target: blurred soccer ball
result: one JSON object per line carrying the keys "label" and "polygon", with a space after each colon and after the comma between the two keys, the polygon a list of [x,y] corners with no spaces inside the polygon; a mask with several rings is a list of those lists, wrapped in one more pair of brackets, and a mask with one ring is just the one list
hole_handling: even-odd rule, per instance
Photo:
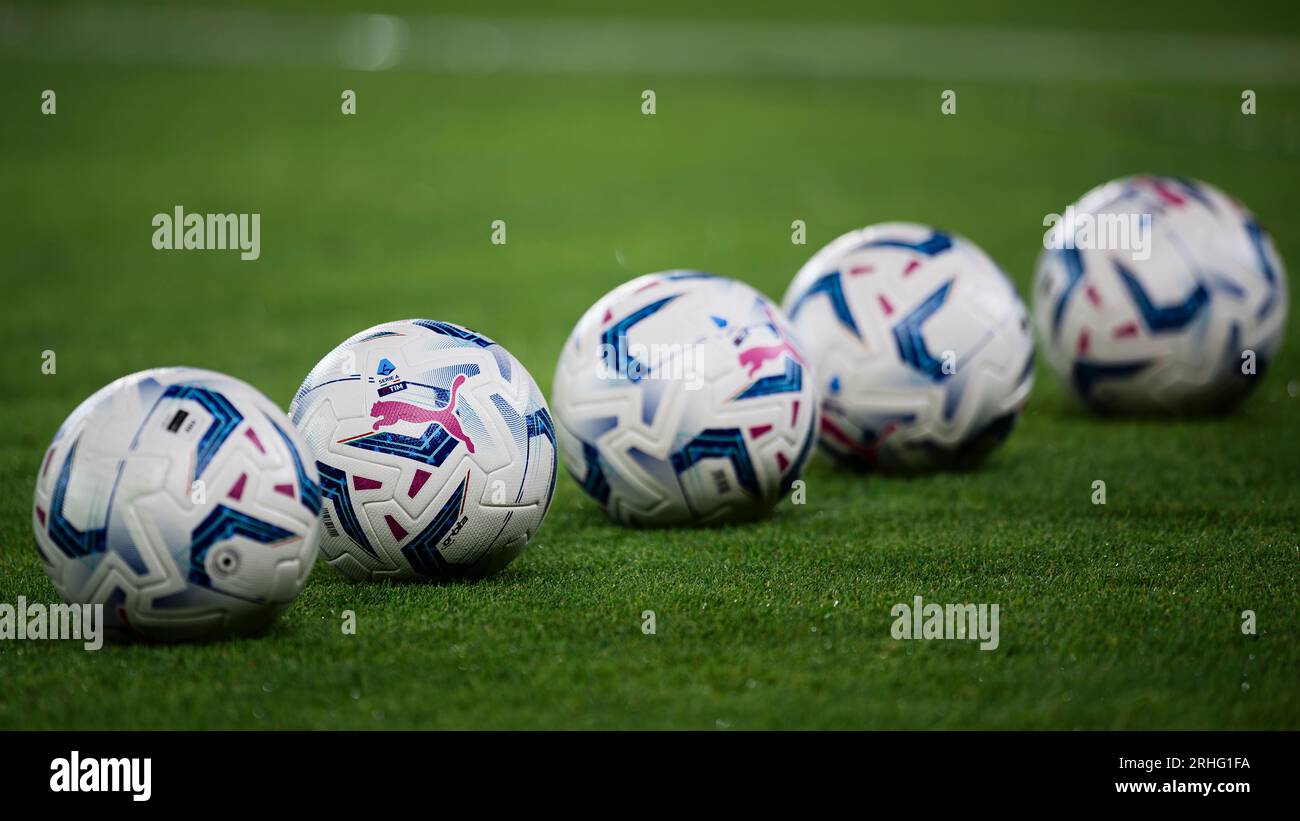
{"label": "blurred soccer ball", "polygon": [[253,632],[267,625],[298,596],[315,559],[319,537],[320,491],[309,452],[281,410],[255,389],[232,377],[192,368],[165,368],[136,373],[113,382],[82,403],[61,426],[45,456],[37,477],[33,514],[36,542],[47,574],[62,597],[70,603],[102,603],[109,633],[165,640],[200,639]]}
{"label": "blurred soccer ball", "polygon": [[506,350],[485,336],[449,322],[409,320],[382,324],[356,334],[326,355],[308,376],[292,402],[290,415],[317,456],[324,496],[322,550],[330,564],[353,579],[481,578],[503,569],[537,534],[551,502],[557,465],[554,431],[544,397],[524,367]]}
{"label": "blurred soccer ball", "polygon": [[834,457],[853,466],[898,471],[915,471],[975,463],[1007,437],[1030,391],[1033,377],[1033,343],[1025,308],[1011,283],[993,261],[969,240],[925,226],[906,223],[885,223],[846,233],[815,254],[796,275],[782,302],[813,363],[822,400],[821,444]]}
{"label": "blurred soccer ball", "polygon": [[1035,319],[1050,365],[1081,401],[1098,412],[1143,413],[1193,413],[1227,409],[1252,389],[1282,341],[1287,310],[1286,269],[1266,233],[1242,205],[1209,184],[1182,178],[1140,176],[1116,180],[1092,190],[1068,210],[1047,235],[1047,245],[1038,262],[1034,292]]}
{"label": "blurred soccer ball", "polygon": [[641,276],[610,292],[587,311],[570,335],[559,361],[552,392],[561,447],[570,473],[611,518],[623,524],[647,526],[715,523],[751,519],[766,514],[799,476],[811,449],[817,408],[805,361],[780,311],[757,291],[737,281],[689,271],[672,271]]}

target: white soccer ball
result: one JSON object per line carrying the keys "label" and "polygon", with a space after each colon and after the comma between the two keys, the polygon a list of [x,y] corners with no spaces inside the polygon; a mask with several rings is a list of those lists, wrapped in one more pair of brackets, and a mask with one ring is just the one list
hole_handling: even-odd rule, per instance
{"label": "white soccer ball", "polygon": [[268,624],[297,598],[314,563],[319,539],[320,489],[311,455],[281,410],[254,388],[229,376],[193,368],[163,368],[136,373],[113,382],[84,401],[63,423],[46,453],[37,477],[33,510],[36,542],[46,573],[67,603],[104,604],[104,620],[112,635],[167,640],[203,639],[254,632]]}
{"label": "white soccer ball", "polygon": [[569,472],[614,521],[633,526],[708,524],[752,519],[767,513],[799,477],[810,451],[818,410],[803,356],[778,308],[745,283],[691,271],[671,271],[640,276],[607,294],[586,312],[571,334],[559,359],[552,392],[560,443]]}
{"label": "white soccer ball", "polygon": [[546,401],[528,372],[509,352],[485,336],[451,323],[419,319],[385,323],[358,333],[327,354],[309,374],[291,404],[290,415],[317,456],[324,498],[322,551],[330,564],[352,579],[425,579],[480,578],[503,569],[536,536],[551,502],[557,465],[555,438]]}
{"label": "white soccer ball", "polygon": [[983,251],[962,237],[911,223],[885,223],[846,233],[818,252],[797,273],[782,302],[813,364],[822,401],[821,445],[837,459],[852,466],[906,472],[974,464],[1008,436],[1033,384],[1034,349],[1025,307],[1007,277]]}
{"label": "white soccer ball", "polygon": [[1036,324],[1051,367],[1086,406],[1103,413],[1197,413],[1228,409],[1254,387],[1282,342],[1287,312],[1286,271],[1269,237],[1245,207],[1213,186],[1185,178],[1139,176],[1112,181],[1089,192],[1052,227],[1038,262],[1034,295]]}

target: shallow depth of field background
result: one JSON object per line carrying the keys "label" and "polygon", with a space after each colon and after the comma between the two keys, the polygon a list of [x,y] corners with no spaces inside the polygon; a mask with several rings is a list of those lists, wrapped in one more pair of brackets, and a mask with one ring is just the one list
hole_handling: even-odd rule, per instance
{"label": "shallow depth of field background", "polygon": [[[1204,178],[1243,199],[1271,232],[1300,289],[1300,36],[1296,12],[1266,4],[1007,4],[990,18],[955,0],[940,11],[898,1],[864,12],[820,0],[736,4],[751,20],[716,35],[727,9],[677,0],[632,14],[589,1],[442,6],[484,41],[482,63],[472,38],[446,60],[424,49],[417,4],[396,0],[379,9],[412,21],[409,59],[378,71],[354,68],[383,53],[390,21],[346,17],[347,3],[279,3],[272,17],[250,2],[210,24],[244,34],[204,51],[168,34],[192,14],[38,5],[0,10],[0,266],[0,602],[53,599],[32,544],[30,498],[39,459],[60,421],[90,392],[126,372],[173,363],[213,368],[244,378],[284,405],[315,360],[350,333],[388,319],[429,316],[478,328],[514,352],[546,390],[564,337],[589,303],[625,279],[667,267],[693,267],[742,278],[777,299],[806,256],[844,230],[890,218],[930,222],[970,237],[1001,262],[1026,297],[1045,217],[1107,178],[1146,171]],[[657,728],[1300,728],[1300,339],[1293,296],[1289,338],[1256,392],[1235,416],[1199,421],[1099,421],[1074,408],[1044,365],[1020,427],[981,471],[904,480],[845,475],[814,459],[804,507],[783,504],[765,524],[707,531],[632,532],[607,523],[566,474],[541,535],[502,576],[475,584],[352,585],[321,562],[299,601],[266,637],[198,646],[115,646],[87,654],[74,643],[0,642],[0,728]],[[928,601],[1000,603],[1001,648],[981,653],[973,642],[893,642],[889,608],[918,594]],[[179,205],[192,212],[260,212],[262,259],[243,263],[234,252],[154,252],[150,219]],[[625,48],[629,19],[684,45],[688,59]],[[508,31],[536,34],[541,56],[513,51]],[[358,115],[340,115],[341,90],[357,90]],[[958,91],[958,115],[940,116],[940,93]],[[508,221],[508,245],[489,244],[492,220]],[[58,115],[40,116],[40,92],[57,91]],[[602,21],[616,23],[607,49],[591,47]],[[341,636],[339,612],[356,611],[358,635]],[[808,245],[790,244],[791,220],[807,221]],[[1258,93],[1256,117],[1239,113],[1243,88]],[[642,635],[639,613],[657,611],[658,635]],[[1259,635],[1241,635],[1240,613],[1255,610]],[[642,90],[657,92],[657,115],[640,114]],[[380,38],[334,47],[338,30]],[[1108,505],[1090,504],[1095,479],[1107,482]],[[57,352],[57,375],[41,375],[43,350]],[[857,32],[873,32],[875,47],[847,48]],[[772,52],[789,24],[790,53]]]}

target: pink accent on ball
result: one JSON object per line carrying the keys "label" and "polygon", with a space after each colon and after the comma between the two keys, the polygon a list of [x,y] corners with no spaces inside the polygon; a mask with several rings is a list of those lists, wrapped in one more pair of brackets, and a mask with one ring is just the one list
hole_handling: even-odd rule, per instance
{"label": "pink accent on ball", "polygon": [[399,542],[409,534],[391,515],[385,513],[385,520],[394,538]]}
{"label": "pink accent on ball", "polygon": [[413,498],[417,495],[430,477],[431,473],[422,469],[417,469],[408,490],[408,497]]}
{"label": "pink accent on ball", "polygon": [[266,451],[260,440],[252,428],[250,427],[245,430],[245,435],[256,447],[261,453],[265,454]]}

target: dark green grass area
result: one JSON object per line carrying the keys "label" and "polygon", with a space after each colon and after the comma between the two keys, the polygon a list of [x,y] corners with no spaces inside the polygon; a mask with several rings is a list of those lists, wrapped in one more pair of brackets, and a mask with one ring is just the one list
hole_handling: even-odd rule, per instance
{"label": "dark green grass area", "polygon": [[[280,13],[354,13],[360,10],[406,16],[439,15],[480,17],[487,14],[526,18],[560,17],[593,20],[701,20],[812,23],[843,23],[888,26],[920,25],[1038,30],[1117,31],[1160,34],[1171,32],[1198,34],[1279,35],[1300,33],[1300,14],[1284,0],[1237,0],[1228,11],[1220,0],[1147,0],[1137,3],[1103,0],[1087,4],[1044,3],[1039,0],[1000,0],[996,3],[918,3],[913,0],[873,0],[870,4],[853,0],[804,0],[796,5],[782,0],[713,0],[707,4],[688,0],[627,0],[617,3],[602,3],[597,0],[496,0],[486,9],[481,0],[385,0],[373,4],[352,0],[231,0],[223,5]],[[136,0],[135,5],[213,7],[211,0]]]}
{"label": "dark green grass area", "polygon": [[[6,63],[0,153],[4,297],[0,310],[0,601],[53,599],[32,545],[30,499],[38,461],[61,419],[90,392],[125,372],[182,363],[240,375],[283,404],[318,357],[351,333],[387,319],[423,316],[461,322],[491,335],[517,355],[546,390],[564,337],[589,303],[625,278],[687,265],[743,278],[777,299],[807,254],[845,229],[890,218],[933,222],[973,238],[1005,266],[1026,296],[1044,218],[1104,179],[1145,170],[1207,178],[1245,200],[1273,232],[1284,257],[1300,265],[1300,160],[1283,124],[1300,116],[1295,92],[1262,88],[1259,118],[1242,122],[1236,89],[959,86],[959,115],[939,116],[940,84],[907,81],[777,82],[672,77],[486,76]],[[565,475],[541,535],[502,576],[475,584],[352,585],[322,563],[298,602],[265,637],[197,646],[113,646],[89,654],[70,644],[0,642],[0,728],[161,728],[656,727],[691,728],[1300,728],[1300,423],[1300,341],[1293,316],[1289,340],[1250,401],[1228,418],[1178,422],[1097,420],[1074,408],[1042,366],[1029,408],[1009,442],[979,471],[904,480],[845,475],[815,460],[804,505],[782,504],[770,522],[711,531],[633,532],[608,524]],[[150,217],[180,203],[188,210],[262,213],[262,259],[243,263],[231,252],[154,252]],[[892,641],[891,607],[921,594],[929,602],[999,602],[1002,646],[983,653],[972,643]],[[338,114],[340,89],[358,90],[359,116]],[[37,114],[42,88],[58,90],[58,116]],[[639,114],[641,89],[657,90],[658,114]],[[507,220],[508,245],[489,244],[491,220]],[[807,221],[809,245],[790,245],[791,220]],[[1259,635],[1242,635],[1240,613],[1256,611]],[[57,352],[57,375],[41,375],[41,351]],[[341,611],[356,611],[357,635],[341,634]],[[1107,505],[1091,504],[1093,481],[1107,482]],[[643,610],[656,611],[657,635],[641,633]]]}

